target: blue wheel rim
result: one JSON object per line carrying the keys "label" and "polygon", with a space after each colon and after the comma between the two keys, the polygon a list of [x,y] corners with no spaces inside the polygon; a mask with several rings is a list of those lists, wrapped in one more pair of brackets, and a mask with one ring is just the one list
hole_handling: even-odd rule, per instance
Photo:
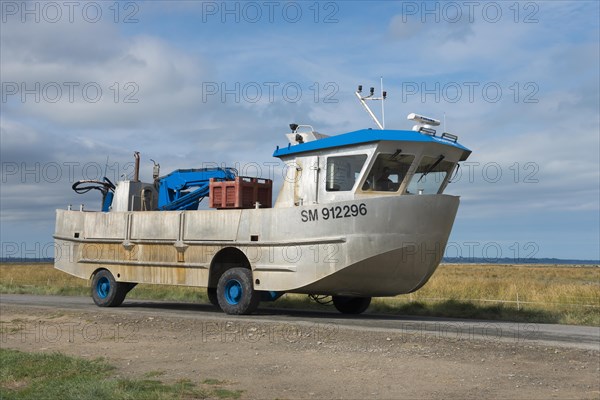
{"label": "blue wheel rim", "polygon": [[96,287],[96,292],[99,298],[103,299],[107,297],[110,291],[110,282],[108,278],[107,277],[103,277],[98,280]]}
{"label": "blue wheel rim", "polygon": [[232,305],[235,305],[239,303],[243,295],[243,289],[242,285],[239,281],[235,279],[231,279],[226,283],[224,292],[224,296],[227,302]]}

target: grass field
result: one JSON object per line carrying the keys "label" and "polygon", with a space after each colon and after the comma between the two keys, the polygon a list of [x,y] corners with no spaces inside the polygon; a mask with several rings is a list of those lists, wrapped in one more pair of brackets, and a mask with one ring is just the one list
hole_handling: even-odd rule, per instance
{"label": "grass field", "polygon": [[[388,298],[373,299],[371,310],[388,313],[406,315],[418,315],[517,321],[556,323],[600,326],[600,267],[591,267],[512,265],[461,265],[449,264],[440,266],[428,283],[416,293]],[[0,293],[15,293],[69,295],[90,295],[88,282],[53,269],[51,264],[0,264]],[[191,302],[208,302],[204,289],[161,285],[139,285],[128,294],[128,298],[147,299],[160,299]],[[274,307],[321,308],[305,296],[288,294],[278,301],[265,305]]]}
{"label": "grass field", "polygon": [[151,376],[146,379],[122,379],[113,377],[114,367],[101,360],[89,360],[71,357],[57,353],[26,353],[14,350],[0,349],[0,399],[58,399],[65,400],[128,399],[132,400],[203,399],[209,398],[236,399],[242,395],[240,391],[233,391],[220,387],[222,382],[214,379],[207,379],[199,386],[186,379],[170,384],[165,384]]}

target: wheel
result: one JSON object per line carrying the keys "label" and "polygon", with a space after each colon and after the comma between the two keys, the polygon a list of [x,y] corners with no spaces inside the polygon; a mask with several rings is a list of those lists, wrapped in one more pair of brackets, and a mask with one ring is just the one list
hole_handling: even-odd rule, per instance
{"label": "wheel", "polygon": [[207,288],[207,294],[209,302],[213,305],[220,308],[217,294],[217,289],[215,288]]}
{"label": "wheel", "polygon": [[92,283],[92,297],[95,304],[101,307],[115,307],[120,305],[124,300],[127,293],[135,284],[128,286],[133,284],[116,282],[113,275],[107,270],[99,270],[94,276]]}
{"label": "wheel", "polygon": [[371,297],[359,297],[337,296],[332,296],[333,303],[336,309],[342,313],[347,314],[360,314],[366,310],[369,306],[371,301]]}
{"label": "wheel", "polygon": [[218,304],[225,313],[237,315],[244,314],[250,314],[256,310],[260,301],[260,296],[258,292],[254,290],[252,280],[252,274],[250,270],[245,268],[231,268],[223,273],[218,281],[217,292]]}

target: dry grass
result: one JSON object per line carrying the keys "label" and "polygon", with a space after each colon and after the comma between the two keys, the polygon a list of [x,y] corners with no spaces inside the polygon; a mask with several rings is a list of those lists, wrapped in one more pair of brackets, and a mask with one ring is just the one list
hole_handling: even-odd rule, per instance
{"label": "dry grass", "polygon": [[[402,314],[460,317],[536,322],[546,322],[600,326],[600,267],[582,267],[539,265],[459,265],[449,264],[440,266],[429,282],[417,292],[392,298],[378,298],[373,301],[372,309],[383,312]],[[72,295],[89,295],[89,283],[54,269],[51,264],[0,264],[0,293],[18,293]],[[196,288],[161,285],[139,285],[129,294],[130,298],[147,299],[164,299],[186,301],[207,301],[205,290]],[[308,305],[305,296],[288,295],[273,305],[277,307],[304,307]]]}
{"label": "dry grass", "polygon": [[[81,295],[86,296],[90,295],[90,282],[67,274],[53,268],[53,264],[43,263],[20,264],[16,263],[1,263],[0,268],[0,293],[32,294],[45,295]],[[164,299],[186,301],[207,301],[206,291],[200,288],[165,285],[155,285],[139,284],[127,297],[141,299]]]}
{"label": "dry grass", "polygon": [[508,319],[520,321],[565,323],[570,324],[600,325],[600,268],[595,266],[583,267],[544,265],[501,265],[448,264],[440,266],[427,284],[417,292],[388,299],[377,299],[374,304],[383,310],[401,306],[407,310],[424,305],[429,305],[429,315],[444,315],[444,309],[454,309],[453,314],[461,314],[466,317],[475,317],[493,319]]}
{"label": "dry grass", "polygon": [[84,293],[89,293],[87,282],[54,269],[52,264],[42,263],[21,264],[19,263],[2,263],[0,266],[0,293],[7,293],[50,294],[65,295],[78,295]]}
{"label": "dry grass", "polygon": [[600,269],[595,267],[541,266],[485,265],[441,265],[441,266],[424,288],[412,294],[413,299],[440,297],[457,300],[472,299],[490,299],[512,301],[554,303],[600,305]]}

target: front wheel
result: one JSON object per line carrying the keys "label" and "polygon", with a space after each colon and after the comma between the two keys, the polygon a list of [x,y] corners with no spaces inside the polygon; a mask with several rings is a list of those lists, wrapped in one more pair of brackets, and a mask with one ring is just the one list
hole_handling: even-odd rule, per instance
{"label": "front wheel", "polygon": [[371,301],[371,297],[359,297],[337,296],[332,296],[333,303],[336,309],[340,312],[346,314],[360,314],[366,310],[369,306]]}
{"label": "front wheel", "polygon": [[225,313],[237,315],[244,314],[250,314],[257,309],[260,301],[260,296],[258,292],[254,290],[252,280],[252,274],[251,270],[244,268],[231,268],[223,273],[218,281],[217,292],[217,297],[219,305]]}
{"label": "front wheel", "polygon": [[92,297],[95,304],[101,307],[114,307],[119,306],[123,302],[128,291],[132,288],[125,283],[116,282],[111,272],[103,269],[97,272],[94,276],[92,282]]}

